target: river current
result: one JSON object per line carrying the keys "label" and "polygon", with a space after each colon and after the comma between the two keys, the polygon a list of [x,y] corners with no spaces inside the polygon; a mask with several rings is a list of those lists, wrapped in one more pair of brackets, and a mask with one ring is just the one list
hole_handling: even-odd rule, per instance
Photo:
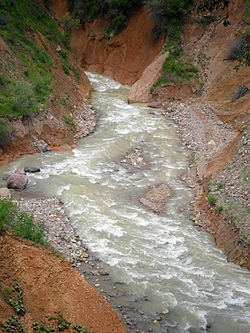
{"label": "river current", "polygon": [[[188,153],[181,147],[175,124],[165,119],[159,110],[153,111],[143,104],[127,104],[129,87],[121,85],[110,78],[91,73],[87,73],[95,91],[91,100],[100,117],[95,133],[79,141],[78,147],[71,152],[51,152],[25,156],[0,169],[0,175],[31,164],[41,165],[41,173],[29,175],[30,184],[26,191],[32,193],[41,192],[47,195],[60,197],[65,204],[66,210],[76,231],[92,252],[105,263],[105,268],[114,279],[127,283],[129,292],[141,297],[147,295],[150,301],[140,306],[145,313],[155,313],[159,311],[170,311],[172,321],[177,321],[177,332],[186,332],[190,326],[198,329],[211,325],[211,332],[222,333],[250,333],[250,273],[232,263],[228,263],[223,253],[217,249],[211,236],[194,226],[190,220],[186,211],[193,197],[192,191],[185,186],[180,177],[187,167]],[[165,183],[171,188],[173,195],[169,200],[162,215],[155,214],[140,204],[139,198],[151,185]],[[125,153],[139,146],[149,166],[140,170],[134,170],[120,163]]]}

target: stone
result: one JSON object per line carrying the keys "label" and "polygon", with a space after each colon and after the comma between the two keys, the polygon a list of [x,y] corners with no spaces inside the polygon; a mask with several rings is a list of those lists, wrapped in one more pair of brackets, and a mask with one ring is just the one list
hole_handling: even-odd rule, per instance
{"label": "stone", "polygon": [[232,99],[234,101],[241,98],[242,97],[247,93],[249,89],[244,85],[239,85],[235,93],[233,94]]}
{"label": "stone", "polygon": [[2,178],[2,180],[7,181],[7,179],[12,175],[10,174],[5,174]]}
{"label": "stone", "polygon": [[15,174],[25,175],[25,171],[22,169],[16,169],[15,172]]}
{"label": "stone", "polygon": [[56,48],[56,52],[60,53],[62,50],[61,46],[59,44]]}
{"label": "stone", "polygon": [[162,108],[162,103],[155,101],[152,102],[147,105],[147,106],[151,108]]}
{"label": "stone", "polygon": [[7,179],[7,186],[8,188],[21,190],[25,189],[28,183],[28,179],[24,174],[14,173]]}
{"label": "stone", "polygon": [[24,171],[27,173],[35,173],[40,172],[40,168],[37,166],[26,166],[25,168],[24,166]]}
{"label": "stone", "polygon": [[37,147],[40,153],[41,152],[47,152],[48,150],[48,145],[45,141],[41,140],[37,143]]}
{"label": "stone", "polygon": [[0,188],[0,198],[4,198],[2,197],[6,198],[10,198],[11,197],[11,193],[9,189],[7,188]]}

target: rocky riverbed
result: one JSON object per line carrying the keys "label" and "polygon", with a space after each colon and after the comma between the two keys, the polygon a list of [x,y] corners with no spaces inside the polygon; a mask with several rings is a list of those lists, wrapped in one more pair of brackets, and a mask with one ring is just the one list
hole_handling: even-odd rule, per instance
{"label": "rocky riverbed", "polygon": [[34,221],[42,223],[46,232],[49,246],[63,255],[66,259],[84,278],[105,300],[109,302],[114,309],[118,312],[125,326],[128,333],[160,332],[168,330],[168,332],[176,332],[175,327],[177,324],[169,319],[166,310],[160,313],[156,313],[154,317],[149,318],[144,315],[146,314],[138,309],[138,305],[142,302],[150,303],[150,299],[146,295],[139,299],[135,294],[131,294],[127,292],[126,284],[121,281],[115,281],[111,279],[108,272],[102,268],[103,265],[101,261],[90,253],[88,249],[82,242],[79,237],[75,232],[65,211],[63,203],[59,199],[54,197],[50,198],[25,199],[16,197],[14,201],[21,209],[34,217]]}

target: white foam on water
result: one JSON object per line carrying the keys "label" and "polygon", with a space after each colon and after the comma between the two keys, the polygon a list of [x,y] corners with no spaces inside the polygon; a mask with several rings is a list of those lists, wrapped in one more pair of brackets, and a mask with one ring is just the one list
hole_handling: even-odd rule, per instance
{"label": "white foam on water", "polygon": [[[250,325],[250,273],[243,269],[227,261],[223,253],[216,248],[210,235],[196,228],[179,210],[189,204],[192,194],[179,179],[187,165],[187,151],[180,147],[176,130],[176,126],[169,122],[156,110],[154,115],[142,104],[130,105],[126,104],[128,88],[106,77],[88,73],[90,79],[96,91],[93,96],[93,103],[100,114],[98,126],[94,134],[80,141],[78,147],[71,152],[53,152],[24,157],[0,169],[1,175],[20,167],[38,162],[42,167],[41,173],[30,175],[32,183],[36,182],[40,187],[44,186],[48,193],[61,196],[71,221],[86,245],[101,259],[108,264],[106,268],[112,276],[119,278],[128,283],[131,294],[149,295],[151,302],[143,311],[154,313],[168,308],[170,319],[177,321],[179,332],[184,332],[191,327],[198,329],[210,322],[214,333],[224,333],[247,332]],[[167,183],[174,193],[167,203],[163,215],[159,216],[151,212],[139,202],[140,195],[150,187],[160,183]],[[132,170],[118,162],[129,151],[140,145],[151,167],[141,170]]]}

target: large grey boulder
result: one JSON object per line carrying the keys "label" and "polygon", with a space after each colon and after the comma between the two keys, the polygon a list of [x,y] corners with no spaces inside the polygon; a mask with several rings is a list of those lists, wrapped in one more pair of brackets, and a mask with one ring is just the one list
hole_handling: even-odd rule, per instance
{"label": "large grey boulder", "polygon": [[28,179],[26,175],[25,174],[15,173],[8,177],[7,182],[7,188],[22,190],[25,189],[28,183]]}

